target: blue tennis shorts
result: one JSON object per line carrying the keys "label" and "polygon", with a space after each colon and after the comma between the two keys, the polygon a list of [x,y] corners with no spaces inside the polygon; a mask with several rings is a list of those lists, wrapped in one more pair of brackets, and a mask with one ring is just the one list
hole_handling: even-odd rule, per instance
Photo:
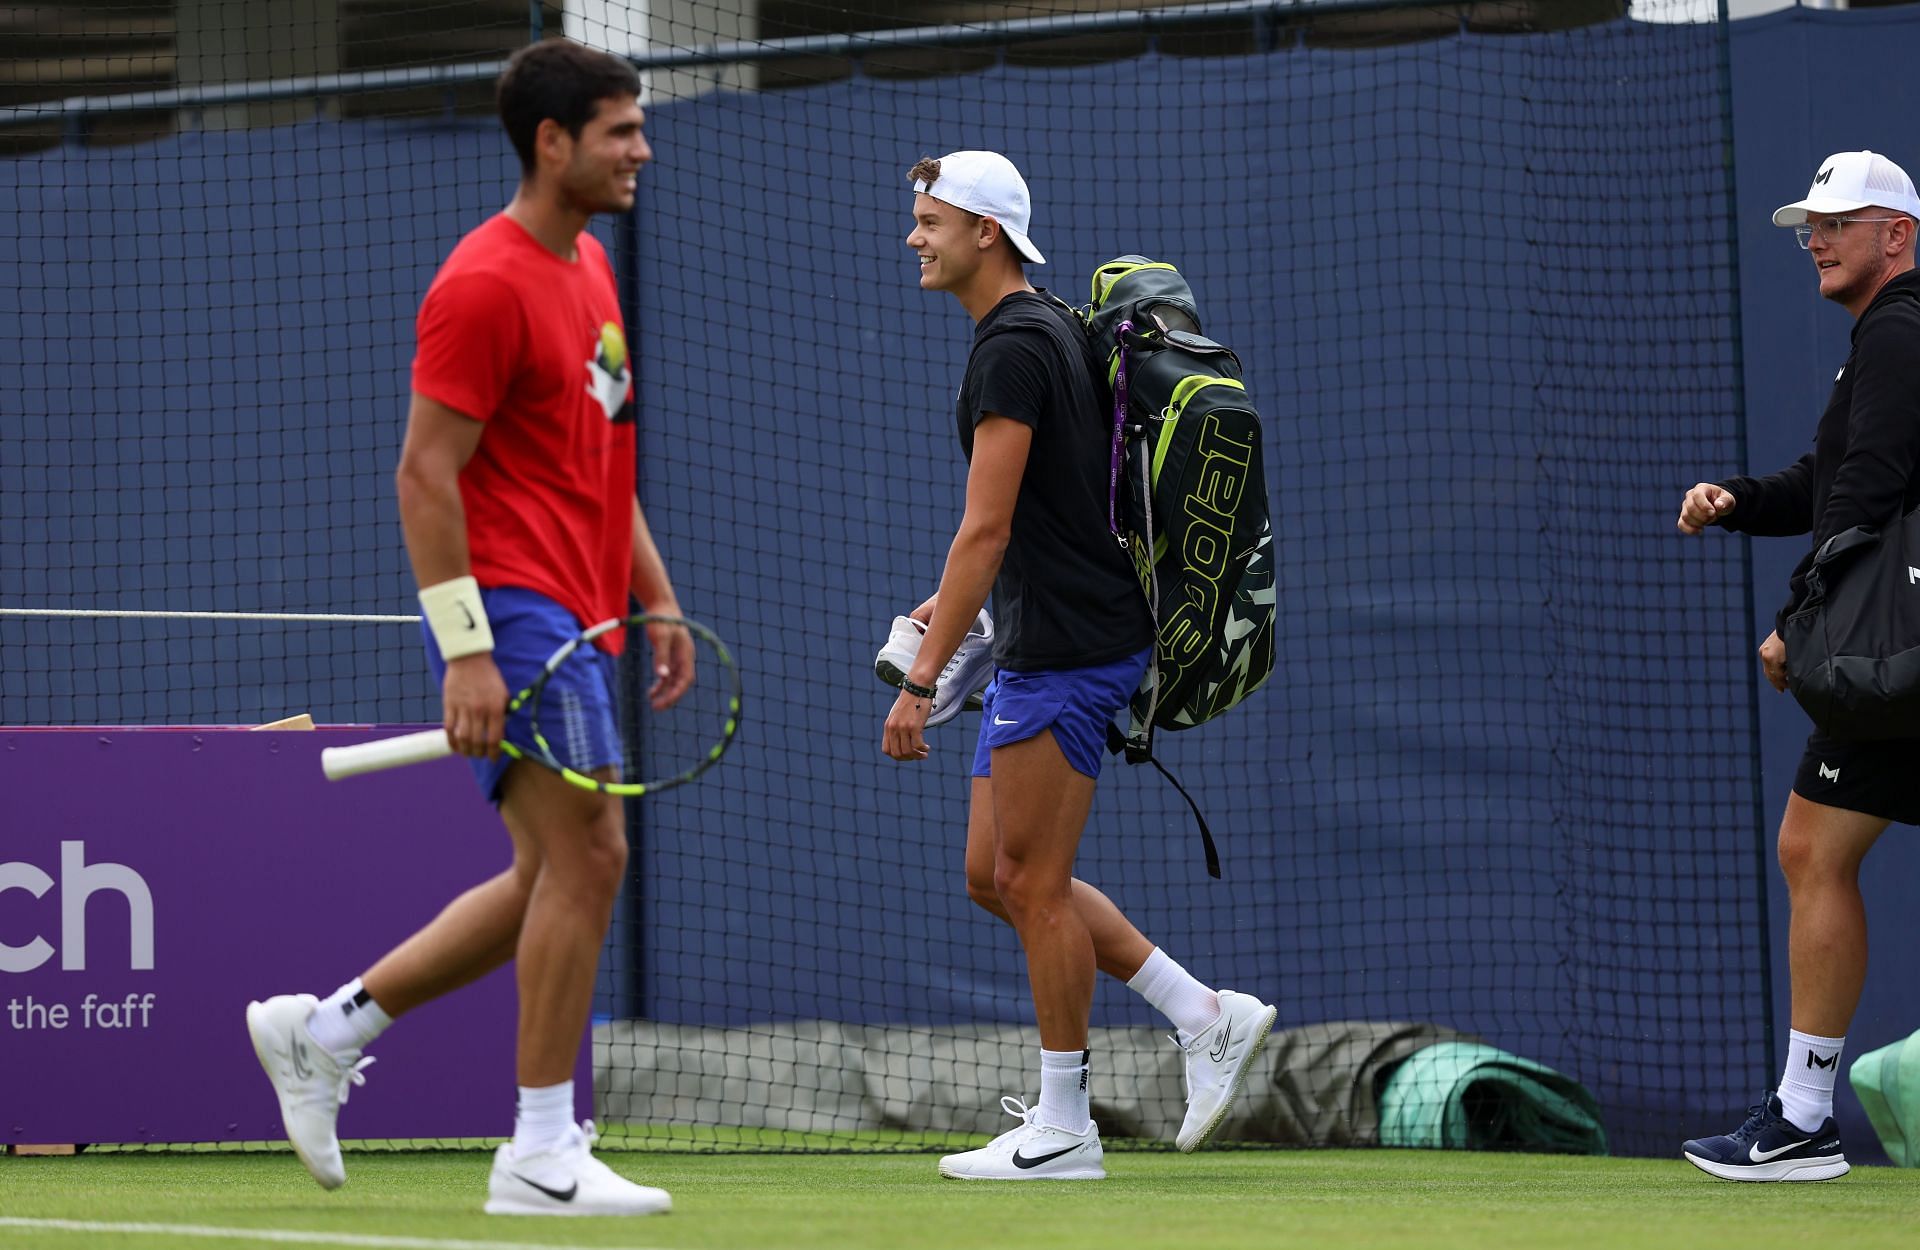
{"label": "blue tennis shorts", "polygon": [[[615,660],[591,643],[577,650],[553,676],[539,701],[540,732],[559,762],[581,772],[620,764],[622,755],[615,712]],[[494,639],[493,659],[502,673],[510,698],[534,684],[552,654],[583,630],[571,612],[543,594],[519,587],[482,589],[482,598]],[[498,806],[501,780],[513,760],[503,753],[497,760],[470,758],[468,762],[488,801]],[[532,737],[532,701],[507,717],[505,738],[532,758],[541,754]],[[423,619],[422,632],[435,683],[443,685],[446,666],[431,631]]]}
{"label": "blue tennis shorts", "polygon": [[1000,670],[984,692],[981,727],[971,775],[978,777],[991,777],[991,750],[1031,738],[1050,728],[1069,764],[1079,773],[1098,779],[1107,742],[1106,729],[1137,689],[1151,657],[1151,647],[1132,656],[1100,665],[1072,669],[1023,672]]}

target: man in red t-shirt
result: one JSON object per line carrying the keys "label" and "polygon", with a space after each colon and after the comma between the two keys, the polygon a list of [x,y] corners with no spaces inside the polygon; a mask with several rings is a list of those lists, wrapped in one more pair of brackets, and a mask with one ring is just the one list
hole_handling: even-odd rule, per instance
{"label": "man in red t-shirt", "polygon": [[[651,613],[680,616],[677,599],[637,501],[632,376],[613,276],[601,245],[584,230],[594,213],[631,211],[638,169],[650,160],[634,69],[619,59],[557,39],[521,50],[498,80],[499,113],[523,165],[523,178],[508,208],[467,235],[444,263],[420,307],[408,428],[397,477],[402,523],[423,606],[429,662],[442,680],[445,729],[499,809],[513,843],[513,866],[455,899],[435,920],[326,999],[287,994],[248,1006],[253,1045],[275,1086],[289,1138],[309,1172],[327,1189],[345,1182],[335,1124],[349,1085],[363,1082],[361,1050],[399,1015],[514,960],[520,998],[517,1058],[519,1098],[513,1139],[496,1152],[485,1210],[500,1214],[644,1214],[669,1209],[669,1195],[622,1178],[591,1155],[591,1140],[573,1120],[573,1064],[587,1026],[596,966],[629,851],[619,799],[575,788],[545,767],[504,757],[498,744],[525,731],[506,711],[509,690],[527,686],[547,656],[587,625],[627,612],[629,592]],[[620,757],[608,664],[579,666],[564,702],[578,717],[563,733],[574,767],[608,776]],[[692,682],[692,645],[684,630],[649,630],[655,661],[654,706],[671,704]],[[602,642],[609,653],[621,646],[617,630]]]}

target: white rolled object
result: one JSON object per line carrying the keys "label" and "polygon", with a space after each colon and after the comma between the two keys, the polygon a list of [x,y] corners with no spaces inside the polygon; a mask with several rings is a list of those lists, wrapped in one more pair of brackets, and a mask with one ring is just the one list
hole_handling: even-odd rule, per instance
{"label": "white rolled object", "polygon": [[454,752],[443,727],[390,738],[338,747],[324,748],[321,753],[322,771],[329,781],[424,762],[445,757]]}

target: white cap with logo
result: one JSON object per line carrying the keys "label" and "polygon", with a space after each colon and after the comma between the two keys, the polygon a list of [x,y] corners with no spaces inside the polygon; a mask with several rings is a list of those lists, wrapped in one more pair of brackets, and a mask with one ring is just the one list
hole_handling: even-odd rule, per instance
{"label": "white cap with logo", "polygon": [[1920,195],[1916,194],[1915,185],[1902,168],[1883,155],[1864,150],[1837,153],[1824,160],[1805,198],[1775,210],[1771,220],[1778,227],[1803,225],[1810,216],[1838,215],[1871,206],[1890,209],[1920,220]]}
{"label": "white cap with logo", "polygon": [[1027,236],[1031,225],[1031,201],[1027,184],[1009,159],[992,151],[962,150],[939,158],[940,171],[934,185],[916,179],[912,189],[969,212],[994,219],[1020,254],[1033,263],[1046,264],[1045,258]]}

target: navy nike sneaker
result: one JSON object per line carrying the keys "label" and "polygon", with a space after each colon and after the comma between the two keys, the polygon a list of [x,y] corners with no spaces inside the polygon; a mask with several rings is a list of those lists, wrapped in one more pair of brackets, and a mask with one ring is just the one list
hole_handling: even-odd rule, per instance
{"label": "navy nike sneaker", "polygon": [[1834,1118],[1828,1117],[1814,1134],[1805,1132],[1784,1117],[1779,1097],[1770,1091],[1761,1105],[1750,1108],[1747,1120],[1730,1134],[1686,1141],[1683,1146],[1684,1158],[1702,1170],[1719,1178],[1740,1181],[1819,1181],[1840,1177],[1850,1170],[1842,1150]]}

